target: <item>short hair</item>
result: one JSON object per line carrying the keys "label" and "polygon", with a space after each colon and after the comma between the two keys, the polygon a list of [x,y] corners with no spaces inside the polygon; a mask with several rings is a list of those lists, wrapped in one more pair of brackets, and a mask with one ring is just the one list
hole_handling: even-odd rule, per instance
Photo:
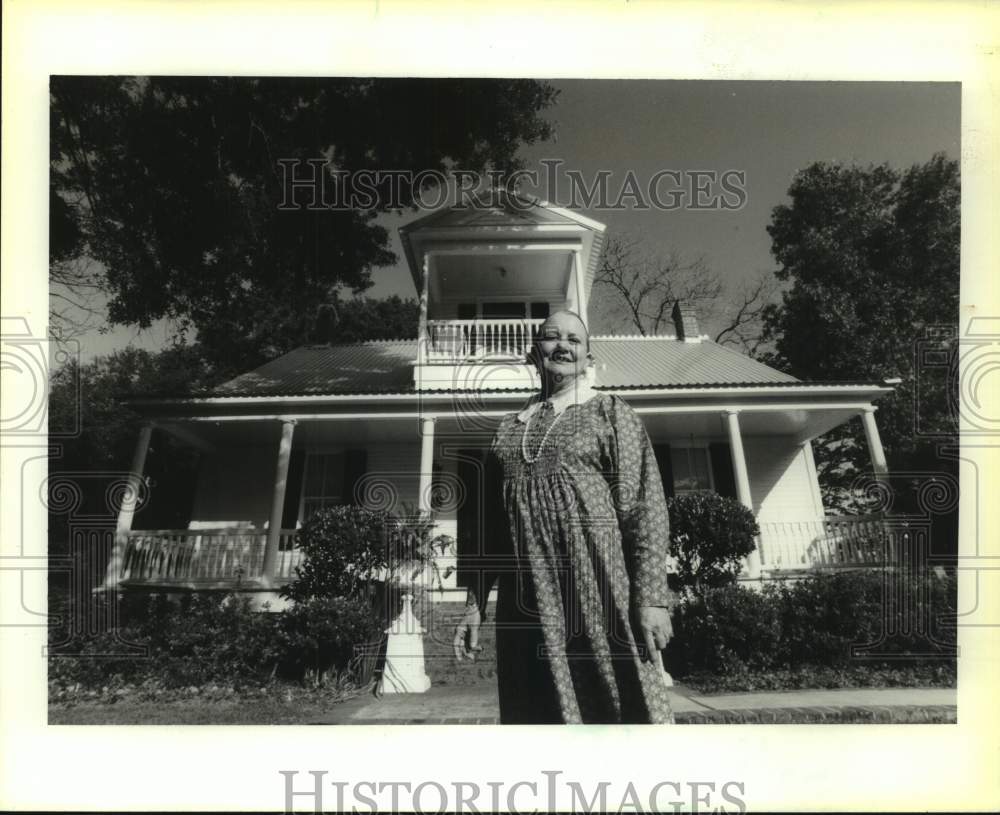
{"label": "short hair", "polygon": [[[571,316],[578,320],[583,328],[586,339],[586,345],[588,353],[591,347],[589,328],[584,320],[579,313],[569,309],[560,309],[546,316],[541,325],[543,325],[549,320],[558,315],[563,314]],[[541,332],[540,329],[533,342],[536,344],[541,340]]]}

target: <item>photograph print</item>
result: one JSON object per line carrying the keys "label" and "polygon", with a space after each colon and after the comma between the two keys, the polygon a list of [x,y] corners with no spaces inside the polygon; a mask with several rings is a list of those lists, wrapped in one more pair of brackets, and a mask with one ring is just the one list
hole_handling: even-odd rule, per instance
{"label": "photograph print", "polygon": [[954,723],[957,719],[958,402],[961,107],[960,83],[55,75],[50,78],[49,250],[50,436],[61,440],[48,458],[48,723],[61,725],[730,724]]}

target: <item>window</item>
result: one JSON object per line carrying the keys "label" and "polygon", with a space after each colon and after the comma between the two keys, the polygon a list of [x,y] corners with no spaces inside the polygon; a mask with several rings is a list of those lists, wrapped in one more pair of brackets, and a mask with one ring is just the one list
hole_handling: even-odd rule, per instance
{"label": "window", "polygon": [[345,466],[343,453],[322,454],[310,453],[307,458],[303,488],[301,519],[305,520],[318,510],[325,507],[345,503],[344,476]]}
{"label": "window", "polygon": [[672,447],[671,451],[674,491],[677,494],[714,489],[708,450],[704,447]]}

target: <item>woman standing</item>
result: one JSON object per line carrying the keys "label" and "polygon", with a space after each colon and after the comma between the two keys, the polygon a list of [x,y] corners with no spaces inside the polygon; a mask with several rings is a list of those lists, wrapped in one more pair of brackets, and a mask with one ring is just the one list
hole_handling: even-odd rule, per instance
{"label": "woman standing", "polygon": [[640,420],[622,399],[590,389],[584,372],[592,359],[586,326],[576,313],[561,310],[542,324],[530,357],[538,369],[543,389],[521,412],[503,417],[487,459],[503,486],[485,523],[490,539],[480,563],[480,580],[469,591],[468,612],[456,631],[456,653],[475,651],[477,630],[491,587],[498,582],[496,631],[501,723],[673,722],[659,653],[671,636],[667,574],[668,514],[653,450]]}

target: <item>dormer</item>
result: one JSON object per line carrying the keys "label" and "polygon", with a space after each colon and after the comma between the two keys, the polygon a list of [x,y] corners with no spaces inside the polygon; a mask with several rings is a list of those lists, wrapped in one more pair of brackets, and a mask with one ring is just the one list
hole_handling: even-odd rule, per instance
{"label": "dormer", "polygon": [[562,308],[576,311],[587,321],[587,305],[603,242],[605,226],[576,213],[519,195],[497,193],[429,214],[400,229],[402,243],[420,301],[419,345],[414,375],[416,388],[452,390],[535,387],[534,372],[524,361],[538,328],[547,315]]}

